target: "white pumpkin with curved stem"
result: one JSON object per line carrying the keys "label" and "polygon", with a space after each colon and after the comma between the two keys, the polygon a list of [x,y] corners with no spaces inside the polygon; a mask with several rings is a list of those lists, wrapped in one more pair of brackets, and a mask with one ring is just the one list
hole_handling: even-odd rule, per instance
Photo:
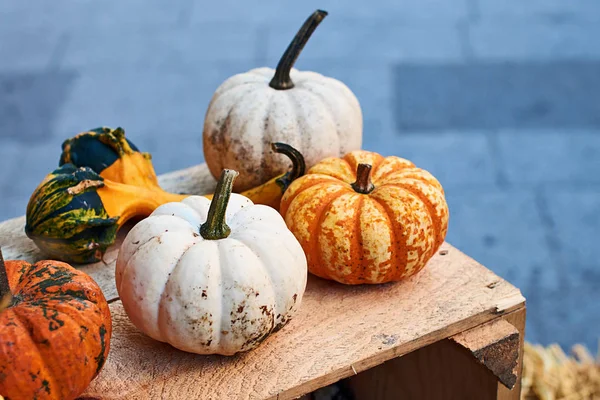
{"label": "white pumpkin with curved stem", "polygon": [[339,157],[362,146],[363,119],[360,104],[350,89],[341,81],[313,72],[295,70],[293,66],[302,49],[317,26],[328,13],[318,10],[304,24],[282,57],[276,69],[260,68],[230,77],[214,93],[206,114],[203,131],[203,146],[205,160],[215,179],[225,167],[241,172],[234,186],[235,191],[242,191],[263,183],[271,177],[285,172],[289,167],[289,160],[271,151],[270,143],[276,141],[287,143],[303,153],[308,168],[327,157]]}
{"label": "white pumpkin with curved stem", "polygon": [[166,204],[159,207],[147,218],[138,223],[128,234],[121,247],[116,266],[116,279],[117,289],[127,315],[135,326],[150,337],[191,353],[230,355],[256,347],[271,333],[283,327],[296,312],[301,303],[307,280],[307,261],[299,242],[287,228],[281,215],[271,207],[253,204],[247,197],[231,193],[232,183],[237,172],[225,170],[220,180],[212,202],[202,196],[191,196],[180,202]]}

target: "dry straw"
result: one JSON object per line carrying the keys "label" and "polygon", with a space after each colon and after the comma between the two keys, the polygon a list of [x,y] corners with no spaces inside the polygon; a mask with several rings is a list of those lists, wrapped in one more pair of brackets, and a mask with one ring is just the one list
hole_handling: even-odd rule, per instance
{"label": "dry straw", "polygon": [[600,351],[596,360],[583,345],[575,345],[572,349],[572,357],[567,356],[559,346],[555,344],[547,347],[525,343],[525,348],[522,379],[522,389],[521,400],[600,400]]}

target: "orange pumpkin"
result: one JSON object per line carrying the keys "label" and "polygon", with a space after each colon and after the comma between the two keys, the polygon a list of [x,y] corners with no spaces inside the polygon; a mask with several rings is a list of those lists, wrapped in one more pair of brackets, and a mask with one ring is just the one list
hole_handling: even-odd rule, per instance
{"label": "orange pumpkin", "polygon": [[65,263],[54,261],[41,261],[33,265],[23,261],[3,261],[0,252],[0,395],[11,400],[30,399],[73,399],[82,393],[101,369],[108,354],[112,328],[109,308],[100,288],[89,276]]}
{"label": "orange pumpkin", "polygon": [[376,153],[365,151],[354,151],[341,158],[326,158],[311,168],[306,175],[293,182],[283,196],[280,209],[289,228],[300,242],[307,256],[309,271],[317,276],[347,284],[374,284],[400,280],[420,271],[444,241],[448,225],[449,213],[442,186],[430,173],[417,167],[410,161],[397,157],[384,157]]}

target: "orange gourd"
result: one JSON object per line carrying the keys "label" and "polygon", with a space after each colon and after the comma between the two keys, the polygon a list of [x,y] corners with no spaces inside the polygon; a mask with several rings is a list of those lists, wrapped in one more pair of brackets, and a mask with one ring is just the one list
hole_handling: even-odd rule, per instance
{"label": "orange gourd", "polygon": [[449,213],[442,186],[434,176],[407,160],[397,157],[384,157],[376,153],[365,151],[354,151],[341,158],[326,158],[311,168],[306,175],[294,181],[283,196],[280,209],[289,228],[300,242],[307,256],[309,271],[317,276],[347,284],[374,284],[400,280],[415,274],[422,269],[444,241],[448,226]]}
{"label": "orange gourd", "polygon": [[82,393],[104,365],[108,353],[112,329],[109,307],[98,285],[87,275],[62,262],[45,260],[32,265],[23,261],[3,261],[0,252],[0,395],[9,400],[54,399],[67,400],[75,398]]}

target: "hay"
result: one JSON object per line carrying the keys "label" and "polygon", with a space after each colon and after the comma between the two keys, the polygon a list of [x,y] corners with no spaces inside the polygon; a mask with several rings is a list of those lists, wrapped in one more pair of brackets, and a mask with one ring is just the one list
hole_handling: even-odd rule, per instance
{"label": "hay", "polygon": [[575,345],[572,349],[572,356],[568,357],[559,346],[555,344],[547,347],[525,343],[525,349],[523,363],[522,386],[521,400],[600,400],[600,351],[596,361],[583,345]]}

